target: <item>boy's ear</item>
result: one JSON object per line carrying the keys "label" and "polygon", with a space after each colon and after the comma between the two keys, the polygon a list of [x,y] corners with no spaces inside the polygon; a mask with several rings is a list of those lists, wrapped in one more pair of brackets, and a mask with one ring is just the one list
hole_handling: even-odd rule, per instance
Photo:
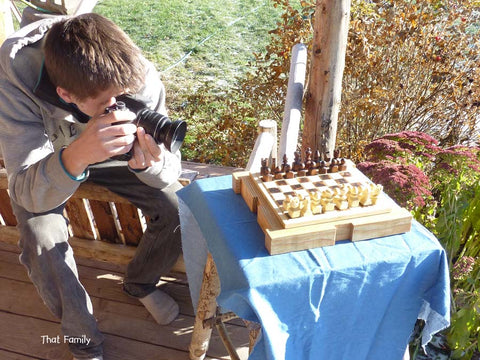
{"label": "boy's ear", "polygon": [[74,101],[72,96],[70,93],[70,92],[59,86],[57,86],[56,91],[59,97],[63,99],[66,103],[73,103]]}

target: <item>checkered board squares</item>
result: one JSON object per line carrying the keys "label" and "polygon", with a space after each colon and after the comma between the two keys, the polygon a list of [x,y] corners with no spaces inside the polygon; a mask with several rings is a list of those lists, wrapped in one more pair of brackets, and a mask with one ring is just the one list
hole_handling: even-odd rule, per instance
{"label": "checkered board squares", "polygon": [[349,184],[352,186],[362,186],[361,182],[354,180],[351,173],[347,171],[342,172],[302,177],[297,178],[276,180],[262,183],[265,188],[277,205],[281,207],[287,195],[300,195],[304,197],[309,196],[310,192],[314,190],[322,191],[328,189],[338,188],[343,185]]}
{"label": "checkered board squares", "polygon": [[353,167],[349,167],[346,171],[300,177],[296,177],[289,179],[279,179],[265,182],[261,180],[260,174],[251,174],[258,189],[266,201],[262,202],[267,208],[265,211],[277,217],[280,223],[283,228],[290,228],[314,224],[321,224],[341,220],[359,218],[372,215],[382,214],[390,212],[395,205],[392,200],[382,192],[379,196],[376,204],[363,207],[362,206],[340,210],[337,209],[319,214],[290,218],[283,208],[282,205],[287,195],[301,195],[306,198],[312,190],[316,190],[321,192],[328,189],[333,190],[337,187],[348,185],[353,186],[360,186],[373,183],[357,169]]}

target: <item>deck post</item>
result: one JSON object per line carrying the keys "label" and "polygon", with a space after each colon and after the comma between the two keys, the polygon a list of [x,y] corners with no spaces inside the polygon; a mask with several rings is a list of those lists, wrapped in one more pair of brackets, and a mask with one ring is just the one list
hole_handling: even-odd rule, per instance
{"label": "deck post", "polygon": [[254,148],[250,156],[249,160],[245,169],[251,172],[256,173],[260,171],[262,159],[267,159],[276,158],[277,150],[277,123],[273,120],[263,120],[259,122],[259,134],[256,140]]}
{"label": "deck post", "polygon": [[281,131],[280,141],[277,159],[282,159],[285,155],[291,163],[294,159],[294,154],[297,149],[299,132],[302,113],[304,89],[307,63],[307,48],[305,44],[299,43],[292,47],[292,54],[289,79],[285,103],[284,113]]}
{"label": "deck post", "polygon": [[11,4],[9,0],[0,0],[0,44],[4,42],[9,35],[14,32],[14,28],[13,21],[10,8]]}
{"label": "deck post", "polygon": [[212,327],[206,324],[206,320],[216,316],[216,307],[217,309],[216,299],[220,292],[220,283],[214,260],[209,252],[208,255],[204,271],[202,284],[197,309],[191,343],[189,347],[190,356],[190,360],[203,360],[205,357],[207,352],[212,330]]}

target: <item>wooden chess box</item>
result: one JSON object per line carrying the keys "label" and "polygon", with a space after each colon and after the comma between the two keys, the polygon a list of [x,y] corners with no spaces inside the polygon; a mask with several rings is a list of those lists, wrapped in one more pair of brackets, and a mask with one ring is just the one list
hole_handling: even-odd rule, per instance
{"label": "wooden chess box", "polygon": [[283,208],[282,204],[287,194],[301,194],[303,198],[309,196],[310,191],[337,187],[348,184],[354,186],[372,183],[368,178],[357,169],[352,163],[348,161],[348,166],[345,171],[286,179],[281,179],[263,182],[260,173],[240,172],[234,173],[232,177],[232,186],[235,192],[241,195],[252,212],[257,213],[257,220],[265,235],[265,246],[271,255],[312,248],[333,245],[338,241],[344,240],[359,241],[402,233],[410,231],[412,218],[411,214],[405,209],[397,205],[392,199],[382,192],[379,196],[375,205],[363,206],[331,211],[294,218],[289,217]]}

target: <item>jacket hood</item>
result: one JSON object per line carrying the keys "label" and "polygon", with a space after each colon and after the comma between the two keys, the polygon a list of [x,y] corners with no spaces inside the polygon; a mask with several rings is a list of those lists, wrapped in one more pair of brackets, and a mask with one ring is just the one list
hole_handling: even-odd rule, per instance
{"label": "jacket hood", "polygon": [[13,34],[5,40],[0,49],[0,69],[7,78],[21,88],[33,89],[38,80],[37,78],[40,73],[43,57],[42,52],[38,50],[42,45],[45,34],[53,24],[65,18],[64,16],[58,16],[37,21],[22,28]]}

